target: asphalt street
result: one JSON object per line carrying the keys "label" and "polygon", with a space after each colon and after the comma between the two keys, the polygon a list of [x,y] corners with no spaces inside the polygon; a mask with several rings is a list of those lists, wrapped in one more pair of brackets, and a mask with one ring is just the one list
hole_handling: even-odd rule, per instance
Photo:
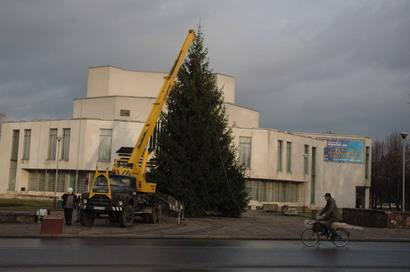
{"label": "asphalt street", "polygon": [[322,242],[318,248],[306,248],[298,241],[205,240],[137,239],[57,239],[0,239],[0,270],[5,271],[174,271],[410,271],[410,243],[400,242],[352,242],[345,248],[336,248],[329,242]]}

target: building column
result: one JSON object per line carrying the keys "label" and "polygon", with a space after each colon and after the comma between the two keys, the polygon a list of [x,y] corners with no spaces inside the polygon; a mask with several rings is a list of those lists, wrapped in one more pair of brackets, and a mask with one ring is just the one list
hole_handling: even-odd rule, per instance
{"label": "building column", "polygon": [[365,208],[367,209],[369,208],[370,196],[370,187],[366,187],[365,190]]}

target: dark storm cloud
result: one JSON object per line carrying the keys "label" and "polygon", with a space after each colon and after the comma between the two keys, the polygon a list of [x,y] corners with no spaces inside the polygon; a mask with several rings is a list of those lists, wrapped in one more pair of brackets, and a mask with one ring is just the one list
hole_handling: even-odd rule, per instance
{"label": "dark storm cloud", "polygon": [[346,1],[50,1],[0,1],[0,112],[4,112],[12,119],[26,119],[71,117],[72,98],[85,96],[86,88],[87,67],[108,64],[136,70],[168,71],[187,29],[196,26],[200,20],[203,25],[213,71],[235,75],[237,81],[237,103],[255,108],[261,112],[262,126],[296,131],[335,131],[341,133],[353,133],[382,137],[393,131],[410,130],[410,37],[410,1],[361,1]]}

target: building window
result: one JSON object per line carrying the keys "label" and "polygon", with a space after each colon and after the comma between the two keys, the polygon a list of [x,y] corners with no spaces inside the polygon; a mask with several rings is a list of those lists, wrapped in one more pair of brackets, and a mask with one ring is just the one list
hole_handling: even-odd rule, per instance
{"label": "building window", "polygon": [[70,128],[64,128],[63,131],[62,148],[62,150],[61,159],[67,161],[69,160],[69,156],[70,140]]}
{"label": "building window", "polygon": [[365,165],[365,179],[368,179],[369,177],[369,167],[370,151],[370,147],[367,146],[366,149]]}
{"label": "building window", "polygon": [[248,183],[248,187],[250,191],[249,194],[252,200],[263,202],[299,202],[299,184],[290,182],[285,182],[258,180],[249,180]]}
{"label": "building window", "polygon": [[39,171],[34,170],[29,172],[29,181],[28,185],[29,191],[41,191],[40,189],[41,179],[42,173]]}
{"label": "building window", "polygon": [[[68,187],[72,187],[74,190],[74,192],[80,193],[87,192],[88,183],[89,175],[94,172],[82,171],[59,171],[57,187],[57,192],[64,192]],[[28,170],[29,174],[29,181],[28,185],[29,191],[54,192],[55,188],[55,178],[56,170],[51,170],[43,169],[41,170]]]}
{"label": "building window", "polygon": [[311,168],[311,204],[314,204],[315,202],[315,191],[316,185],[315,187],[316,179],[316,147],[312,147],[312,151]]}
{"label": "building window", "polygon": [[277,167],[278,171],[282,171],[283,169],[283,142],[282,140],[278,140],[278,152]]}
{"label": "building window", "polygon": [[292,156],[292,144],[291,142],[287,142],[287,151],[286,158],[287,156],[286,167],[286,171],[289,173],[293,172],[292,171],[292,167],[291,163],[292,159],[291,154]]}
{"label": "building window", "polygon": [[309,174],[308,168],[309,162],[309,145],[304,145],[304,155],[303,153],[304,161],[304,174]]}
{"label": "building window", "polygon": [[25,160],[29,160],[30,152],[31,133],[31,129],[25,129],[24,132],[24,139],[23,154],[22,159]]}
{"label": "building window", "polygon": [[48,160],[55,160],[56,158],[56,154],[57,138],[57,134],[58,130],[55,128],[53,128],[49,130],[49,137],[48,154]]}
{"label": "building window", "polygon": [[19,144],[19,130],[13,130],[12,139],[11,152],[10,159],[9,180],[8,190],[11,191],[15,191],[16,178],[17,172],[17,163]]}
{"label": "building window", "polygon": [[246,169],[250,169],[251,165],[251,146],[252,138],[250,137],[239,137],[240,141],[239,146],[239,157],[240,163],[246,167]]}
{"label": "building window", "polygon": [[126,109],[121,109],[120,112],[120,116],[125,117],[129,117],[130,115],[130,110]]}
{"label": "building window", "polygon": [[100,139],[99,146],[98,161],[106,162],[110,162],[111,160],[111,156],[112,136],[112,129],[100,129]]}

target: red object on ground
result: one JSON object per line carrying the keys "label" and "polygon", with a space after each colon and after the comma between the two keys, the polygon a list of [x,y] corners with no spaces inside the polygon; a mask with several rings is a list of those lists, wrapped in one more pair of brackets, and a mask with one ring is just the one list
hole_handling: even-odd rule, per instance
{"label": "red object on ground", "polygon": [[62,234],[63,230],[63,225],[64,221],[63,217],[54,215],[48,215],[50,216],[45,216],[42,221],[40,234]]}

